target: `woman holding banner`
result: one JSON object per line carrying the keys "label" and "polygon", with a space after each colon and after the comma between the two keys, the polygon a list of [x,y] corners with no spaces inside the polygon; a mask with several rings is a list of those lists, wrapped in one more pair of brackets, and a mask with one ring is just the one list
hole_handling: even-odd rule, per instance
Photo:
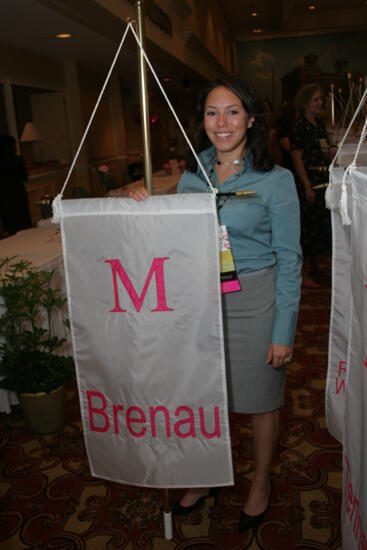
{"label": "woman holding banner", "polygon": [[[271,462],[279,431],[279,410],[284,401],[285,365],[291,361],[300,294],[302,257],[299,242],[299,205],[292,173],[275,165],[268,151],[268,136],[264,117],[259,111],[256,95],[251,85],[233,80],[219,80],[209,84],[199,96],[197,106],[198,127],[196,149],[212,183],[219,191],[218,212],[221,224],[226,226],[241,290],[223,295],[224,334],[227,364],[227,381],[230,407],[232,411],[251,414],[254,435],[255,473],[247,500],[240,517],[239,532],[244,531],[261,523],[267,509],[271,491],[269,475]],[[207,185],[202,172],[196,162],[189,163],[178,185],[178,193],[202,193],[207,191]],[[174,504],[173,513],[186,514],[193,511],[211,492],[205,488],[194,488],[188,490],[179,503]],[[148,195],[143,187],[130,196],[143,201]],[[234,196],[240,190],[248,193],[241,196]]]}

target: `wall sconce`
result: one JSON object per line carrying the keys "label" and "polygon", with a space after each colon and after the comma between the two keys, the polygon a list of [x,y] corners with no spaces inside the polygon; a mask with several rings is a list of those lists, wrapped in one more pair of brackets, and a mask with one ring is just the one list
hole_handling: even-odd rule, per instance
{"label": "wall sconce", "polygon": [[42,155],[40,145],[39,143],[41,138],[39,131],[36,125],[32,122],[27,122],[24,127],[23,131],[20,138],[20,142],[25,143],[27,142],[31,144],[31,159],[32,163],[40,163],[42,160]]}

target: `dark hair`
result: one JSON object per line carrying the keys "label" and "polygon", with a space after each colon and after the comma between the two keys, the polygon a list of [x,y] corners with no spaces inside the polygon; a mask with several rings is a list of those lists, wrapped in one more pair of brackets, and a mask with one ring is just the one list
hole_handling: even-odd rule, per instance
{"label": "dark hair", "polygon": [[[254,122],[251,128],[247,129],[247,139],[246,146],[250,150],[252,157],[252,164],[254,168],[260,171],[268,171],[272,169],[274,165],[274,161],[268,149],[268,129],[264,115],[260,108],[257,96],[254,89],[250,83],[246,82],[242,82],[233,78],[221,78],[208,83],[201,91],[198,96],[196,107],[196,120],[198,125],[194,143],[196,152],[199,153],[212,145],[205,131],[204,124],[204,112],[206,99],[210,92],[219,87],[224,87],[232,91],[241,101],[249,117],[254,117]],[[194,172],[197,170],[197,163],[194,157],[190,155],[187,162],[187,167],[189,171]]]}
{"label": "dark hair", "polygon": [[315,93],[319,90],[323,95],[323,90],[321,86],[315,83],[310,83],[312,84],[307,84],[301,87],[298,91],[295,98],[295,105],[297,113],[304,113],[306,108],[310,102]]}

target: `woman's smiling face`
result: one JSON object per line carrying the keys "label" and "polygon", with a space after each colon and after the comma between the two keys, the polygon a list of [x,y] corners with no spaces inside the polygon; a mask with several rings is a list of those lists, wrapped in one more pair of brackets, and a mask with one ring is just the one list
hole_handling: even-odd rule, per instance
{"label": "woman's smiling face", "polygon": [[242,104],[240,98],[229,89],[225,87],[220,86],[211,91],[208,95],[205,102],[204,119],[204,126],[208,137],[216,148],[218,152],[234,158],[241,158],[245,149],[247,129],[253,125],[254,117],[249,118],[248,114]]}

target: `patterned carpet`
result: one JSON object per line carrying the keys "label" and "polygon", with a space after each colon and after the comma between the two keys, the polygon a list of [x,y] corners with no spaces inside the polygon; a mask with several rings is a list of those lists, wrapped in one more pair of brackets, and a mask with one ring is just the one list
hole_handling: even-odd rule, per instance
{"label": "patterned carpet", "polygon": [[[230,415],[231,430],[236,479],[234,487],[227,487],[220,492],[216,506],[212,497],[204,501],[200,510],[184,518],[175,519],[173,540],[167,542],[163,536],[160,492],[121,485],[91,477],[86,457],[75,386],[68,387],[68,423],[62,432],[35,438],[23,423],[21,411],[16,406],[10,415],[0,414],[1,475],[0,482],[0,549],[85,550],[121,549],[132,550],[256,550],[341,550],[340,519],[342,454],[340,445],[328,434],[325,423],[324,400],[327,354],[330,291],[329,277],[324,277],[321,290],[304,290],[295,350],[295,359],[288,368],[286,405],[282,413],[281,436],[272,469],[273,490],[266,520],[255,533],[251,530],[239,536],[237,532],[238,518],[248,492],[253,469],[250,419],[243,415]],[[172,491],[172,498],[178,497],[182,491]]]}

